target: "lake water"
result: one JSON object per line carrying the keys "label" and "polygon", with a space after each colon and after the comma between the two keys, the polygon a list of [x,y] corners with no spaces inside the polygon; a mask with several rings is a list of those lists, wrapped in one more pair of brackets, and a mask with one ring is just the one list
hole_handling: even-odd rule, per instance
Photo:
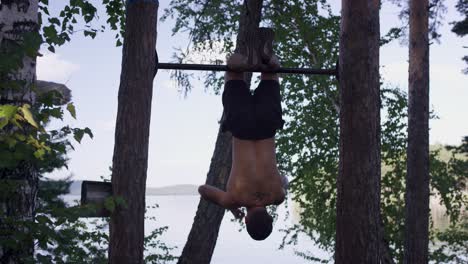
{"label": "lake water", "polygon": [[[226,212],[220,230],[216,247],[212,259],[213,264],[263,263],[276,264],[301,264],[309,262],[296,255],[294,251],[311,252],[316,257],[330,259],[330,254],[318,248],[311,239],[304,236],[299,237],[298,245],[292,246],[286,246],[285,249],[279,250],[278,248],[285,234],[279,231],[297,222],[294,218],[294,214],[291,207],[280,206],[278,212],[278,219],[275,224],[272,234],[265,241],[256,241],[250,238],[245,230],[239,231],[240,227],[239,223],[231,222],[232,217],[230,213]],[[182,250],[190,231],[199,201],[199,196],[147,196],[146,201],[147,206],[158,204],[159,208],[150,208],[147,212],[147,216],[156,216],[156,221],[147,220],[145,223],[145,232],[148,234],[157,227],[168,226],[169,228],[160,239],[168,245],[178,247],[172,251],[173,255],[179,256]],[[67,196],[66,201],[78,200],[80,196]],[[285,217],[288,212],[290,216],[286,220]]]}

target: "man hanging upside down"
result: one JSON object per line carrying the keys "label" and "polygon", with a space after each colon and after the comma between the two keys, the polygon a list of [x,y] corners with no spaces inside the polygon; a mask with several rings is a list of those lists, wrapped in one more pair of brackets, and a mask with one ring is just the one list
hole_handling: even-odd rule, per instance
{"label": "man hanging upside down", "polygon": [[[236,218],[242,219],[244,215],[240,208],[246,206],[247,212],[245,220],[248,233],[254,240],[265,240],[272,231],[272,224],[273,220],[266,210],[267,205],[279,205],[285,200],[287,181],[285,177],[281,176],[277,168],[274,138],[277,130],[283,127],[279,79],[276,73],[262,73],[260,83],[252,95],[245,81],[243,72],[236,72],[228,71],[225,75],[225,85],[222,99],[224,108],[225,119],[222,125],[222,130],[232,132],[232,167],[225,192],[209,185],[203,185],[199,187],[199,192],[203,198],[215,203],[231,211]],[[248,59],[240,54],[233,54],[228,60],[228,67],[239,69],[246,65]],[[274,55],[268,64],[269,67],[275,68],[279,67],[278,59]]]}

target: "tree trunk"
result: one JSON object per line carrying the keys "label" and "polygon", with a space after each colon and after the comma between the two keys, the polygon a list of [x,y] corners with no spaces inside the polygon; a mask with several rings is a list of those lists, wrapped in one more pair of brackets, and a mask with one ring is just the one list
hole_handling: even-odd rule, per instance
{"label": "tree trunk", "polygon": [[380,102],[379,71],[379,0],[362,0],[350,1],[342,0],[339,71],[340,81],[340,152],[339,173],[337,183],[337,203],[335,263],[379,263],[381,257],[380,250],[381,240],[380,219],[380,171],[381,167],[380,154]]}
{"label": "tree trunk", "polygon": [[[30,232],[26,225],[19,225],[18,223],[34,221],[36,199],[38,188],[38,171],[30,162],[24,161],[14,169],[0,168],[0,186],[1,190],[0,201],[0,241],[4,235],[8,237],[14,234],[18,237],[19,233],[23,233],[24,239],[18,241],[14,248],[0,245],[0,263],[10,264],[15,263],[23,263],[25,258],[31,259],[34,252],[34,242],[28,233]],[[0,2],[0,58],[7,57],[11,59],[13,54],[18,54],[18,51],[24,52],[23,41],[26,36],[38,35],[38,0],[12,0]],[[3,64],[0,73],[0,102],[14,105],[35,104],[35,95],[31,92],[36,80],[36,55],[31,57],[24,55],[19,59],[20,65],[16,68],[5,69]],[[4,221],[8,218],[17,225],[11,226]],[[28,46],[37,50],[40,47]],[[15,89],[11,86],[20,87]]]}
{"label": "tree trunk", "polygon": [[[224,214],[225,210],[218,206],[205,200],[201,199],[200,200],[194,221],[182,253],[177,264],[209,264],[211,260],[217,240],[219,230]],[[222,133],[220,128],[218,132],[215,148],[207,177],[206,184],[225,190],[231,167],[232,156],[231,149],[231,141],[232,137],[230,133]],[[237,37],[236,46],[238,48],[245,45],[250,46],[247,30],[258,28],[260,23],[261,17],[262,0],[245,0],[243,6],[243,12],[240,19],[239,28],[239,33]],[[250,84],[252,73],[245,74],[247,83]]]}
{"label": "tree trunk", "polygon": [[410,6],[409,65],[409,92],[408,125],[407,167],[406,190],[405,203],[406,201],[404,256],[404,262],[409,264],[428,263],[429,225],[429,108],[429,51],[428,28],[428,0],[410,0]]}
{"label": "tree trunk", "polygon": [[123,50],[121,80],[118,97],[118,109],[116,125],[114,154],[113,159],[112,184],[114,196],[123,198],[126,204],[118,207],[112,214],[110,224],[110,236],[109,257],[110,263],[123,263],[128,264],[143,263],[144,237],[145,191],[146,187],[149,135],[153,82],[156,54],[155,50],[158,4],[158,0],[134,0],[127,2],[126,23]]}
{"label": "tree trunk", "polygon": [[[178,261],[179,264],[206,264],[210,263],[211,259],[216,243],[221,222],[223,218],[225,210],[218,206],[205,200],[201,199],[200,200],[192,227],[182,253]],[[206,182],[208,184],[225,190],[231,167],[231,133],[223,133],[219,130],[213,155]]]}

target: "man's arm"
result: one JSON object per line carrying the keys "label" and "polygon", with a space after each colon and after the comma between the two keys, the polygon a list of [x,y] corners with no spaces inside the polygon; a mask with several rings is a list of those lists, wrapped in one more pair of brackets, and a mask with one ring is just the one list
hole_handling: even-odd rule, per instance
{"label": "man's arm", "polygon": [[231,206],[232,202],[228,197],[227,193],[215,187],[206,184],[201,186],[198,189],[198,191],[203,198],[216,204],[226,209],[231,209]]}
{"label": "man's arm", "polygon": [[244,217],[244,213],[238,208],[234,205],[233,201],[229,197],[226,192],[223,191],[215,187],[206,184],[199,187],[198,191],[203,198],[231,211],[235,218],[241,219]]}
{"label": "man's arm", "polygon": [[239,208],[233,208],[235,209],[230,209],[231,212],[236,219],[242,219],[245,215],[245,213]]}
{"label": "man's arm", "polygon": [[287,190],[289,186],[289,182],[287,178],[283,175],[281,175],[282,182],[282,186],[286,194],[287,194]]}
{"label": "man's arm", "polygon": [[274,201],[273,205],[279,205],[284,202],[285,198],[286,200],[287,190],[289,185],[289,181],[288,180],[284,175],[280,175],[281,179],[282,187],[282,192],[280,197]]}

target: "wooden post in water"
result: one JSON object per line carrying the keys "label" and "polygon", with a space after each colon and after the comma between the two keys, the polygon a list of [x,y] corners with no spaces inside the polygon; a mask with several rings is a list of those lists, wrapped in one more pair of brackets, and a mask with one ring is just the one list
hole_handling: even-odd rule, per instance
{"label": "wooden post in water", "polygon": [[106,199],[112,197],[112,185],[110,182],[88,181],[83,181],[81,189],[81,206],[93,206],[96,210],[91,211],[79,216],[84,217],[110,217],[110,211],[106,210],[104,204]]}

